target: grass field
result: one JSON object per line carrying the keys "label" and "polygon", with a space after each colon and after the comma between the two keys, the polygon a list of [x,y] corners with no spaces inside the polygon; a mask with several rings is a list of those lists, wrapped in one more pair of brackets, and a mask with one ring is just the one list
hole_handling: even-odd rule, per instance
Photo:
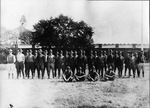
{"label": "grass field", "polygon": [[146,64],[145,69],[145,77],[137,78],[132,78],[115,79],[115,81],[111,81],[103,82],[99,81],[95,82],[76,82],[66,83],[64,82],[60,79],[51,79],[49,80],[45,78],[44,80],[38,79],[8,79],[7,76],[7,70],[6,65],[0,65],[0,108],[8,108],[9,104],[11,104],[16,108],[67,108],[71,107],[78,108],[149,108],[149,64]]}

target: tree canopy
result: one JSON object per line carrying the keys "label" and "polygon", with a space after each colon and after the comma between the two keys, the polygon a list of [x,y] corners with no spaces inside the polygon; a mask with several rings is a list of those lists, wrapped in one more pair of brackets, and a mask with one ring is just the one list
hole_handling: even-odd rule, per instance
{"label": "tree canopy", "polygon": [[94,32],[92,27],[87,25],[84,21],[77,22],[73,21],[73,19],[68,17],[61,14],[61,15],[57,16],[59,17],[53,18],[52,17],[48,20],[41,20],[36,24],[34,26],[34,30],[32,40],[33,44],[37,44],[43,47],[48,48],[54,47],[57,48],[88,48],[93,47],[93,41],[92,37]]}

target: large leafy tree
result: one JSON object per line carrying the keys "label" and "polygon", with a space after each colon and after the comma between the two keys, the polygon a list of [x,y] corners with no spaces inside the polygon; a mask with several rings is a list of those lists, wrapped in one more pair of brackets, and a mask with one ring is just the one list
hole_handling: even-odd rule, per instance
{"label": "large leafy tree", "polygon": [[48,20],[41,20],[36,24],[34,26],[35,33],[34,31],[33,34],[32,40],[33,44],[37,44],[43,47],[48,48],[54,47],[57,48],[86,48],[93,47],[93,38],[92,40],[93,31],[92,27],[87,25],[84,21],[76,22],[72,19],[67,16],[61,15],[57,16],[59,17],[53,18],[52,17]]}

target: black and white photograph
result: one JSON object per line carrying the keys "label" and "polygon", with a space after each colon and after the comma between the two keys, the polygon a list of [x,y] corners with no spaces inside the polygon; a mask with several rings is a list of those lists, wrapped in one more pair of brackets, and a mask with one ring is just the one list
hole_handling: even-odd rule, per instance
{"label": "black and white photograph", "polygon": [[149,93],[150,95],[149,82],[150,59],[149,36],[149,0],[70,0],[1,0],[0,41],[0,108],[150,108]]}

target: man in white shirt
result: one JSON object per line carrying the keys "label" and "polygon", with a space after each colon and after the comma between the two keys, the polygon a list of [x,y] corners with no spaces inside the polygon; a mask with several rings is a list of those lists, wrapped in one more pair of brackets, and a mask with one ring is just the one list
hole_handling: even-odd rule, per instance
{"label": "man in white shirt", "polygon": [[18,53],[16,56],[16,62],[17,74],[17,78],[18,80],[19,76],[21,73],[22,71],[23,78],[24,80],[24,67],[25,57],[23,53],[22,55],[22,49],[20,49],[19,48]]}
{"label": "man in white shirt", "polygon": [[11,75],[12,78],[12,80],[14,76],[15,66],[14,64],[16,60],[14,55],[12,53],[12,49],[9,50],[9,55],[7,57],[7,62],[8,76],[9,80]]}

